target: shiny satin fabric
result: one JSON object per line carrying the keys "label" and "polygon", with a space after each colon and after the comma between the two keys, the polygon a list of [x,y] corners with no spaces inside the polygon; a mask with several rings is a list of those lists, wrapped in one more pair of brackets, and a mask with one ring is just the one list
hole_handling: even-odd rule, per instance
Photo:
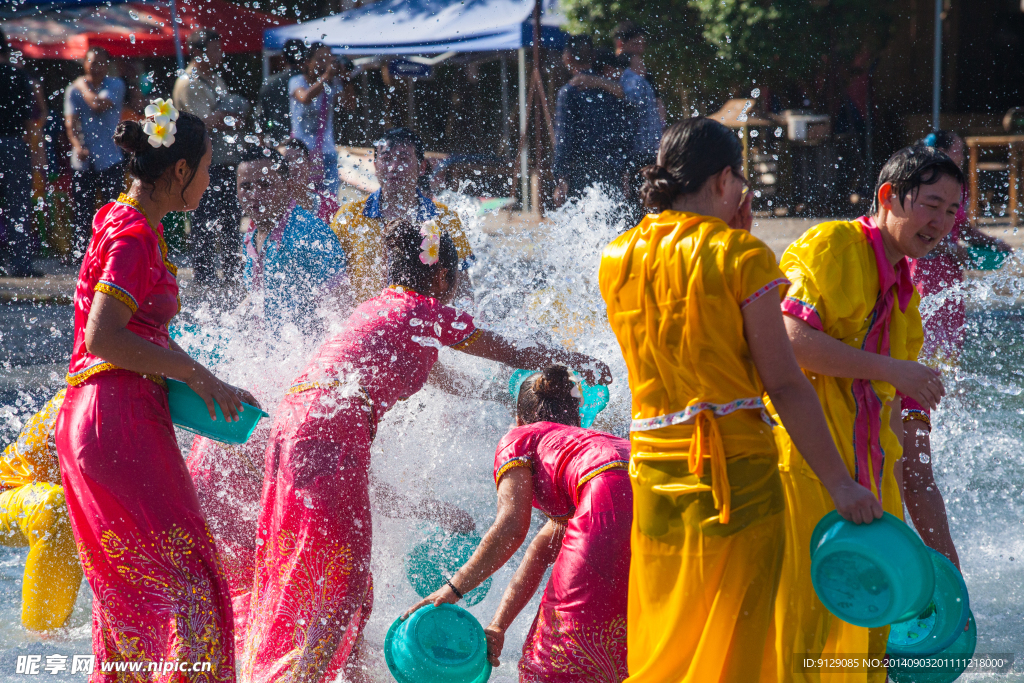
{"label": "shiny satin fabric", "polygon": [[576,683],[583,681],[618,683],[627,677],[626,641],[627,593],[629,574],[629,544],[632,513],[630,480],[625,469],[605,471],[580,486],[578,507],[567,525],[561,548],[542,598],[538,612],[525,643],[519,665],[521,683]]}
{"label": "shiny satin fabric", "polygon": [[101,672],[104,662],[153,661],[211,662],[210,672],[169,672],[152,678],[159,681],[235,681],[231,599],[212,537],[199,506],[196,492],[175,439],[164,387],[126,370],[111,370],[91,377],[78,386],[69,387],[56,426],[56,443],[69,515],[84,573],[93,593],[93,651],[97,658],[92,683],[117,680],[117,674]]}
{"label": "shiny satin fabric", "polygon": [[255,577],[250,604],[241,679],[247,683],[268,683],[272,681],[332,681],[341,672],[361,640],[362,629],[371,614],[373,593],[370,566],[372,530],[369,490],[369,468],[373,426],[362,398],[335,399],[331,389],[318,388],[287,395],[276,414],[265,456],[265,476],[256,538]]}

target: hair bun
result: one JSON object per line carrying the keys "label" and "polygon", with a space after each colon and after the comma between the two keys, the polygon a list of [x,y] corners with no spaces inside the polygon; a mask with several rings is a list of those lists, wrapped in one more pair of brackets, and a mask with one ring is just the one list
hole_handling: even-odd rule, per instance
{"label": "hair bun", "polygon": [[643,183],[639,193],[643,205],[659,210],[668,209],[675,197],[684,190],[681,185],[664,166],[654,164],[642,168],[640,173],[643,178]]}
{"label": "hair bun", "polygon": [[119,123],[115,131],[113,140],[118,147],[125,151],[135,155],[142,153],[148,144],[147,136],[144,131],[142,125],[135,121],[127,120]]}
{"label": "hair bun", "polygon": [[534,389],[535,394],[542,400],[557,400],[571,394],[574,384],[569,374],[568,369],[562,366],[550,366],[542,370],[539,377],[535,380]]}

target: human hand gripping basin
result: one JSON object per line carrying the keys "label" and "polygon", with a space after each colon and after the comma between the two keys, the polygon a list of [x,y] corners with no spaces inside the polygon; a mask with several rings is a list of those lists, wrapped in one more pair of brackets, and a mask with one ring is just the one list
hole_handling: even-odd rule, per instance
{"label": "human hand gripping basin", "polygon": [[394,678],[400,683],[483,683],[488,680],[492,668],[487,659],[487,646],[483,628],[469,612],[455,605],[443,604],[439,606],[429,605],[414,612],[404,621],[399,617],[388,630],[384,645],[385,660]]}
{"label": "human hand gripping basin", "polygon": [[[417,544],[406,557],[406,575],[412,587],[420,597],[426,597],[442,587],[446,579],[451,576],[469,560],[482,539],[475,534],[455,534],[438,531],[425,540]],[[479,586],[467,593],[464,598],[465,604],[472,606],[483,600],[492,584],[492,579],[488,578]]]}
{"label": "human hand gripping basin", "polygon": [[[581,382],[582,399],[580,409],[581,427],[588,428],[592,425],[597,416],[608,404],[610,397],[610,390],[605,386],[601,385],[591,386],[585,382]],[[514,402],[518,400],[519,391],[524,381],[538,371],[518,369],[511,376],[509,380],[509,391]]]}
{"label": "human hand gripping basin", "polygon": [[177,380],[167,379],[168,400],[172,422],[179,427],[214,440],[231,444],[241,444],[246,442],[252,434],[259,420],[270,415],[258,407],[243,403],[243,409],[239,414],[239,420],[234,422],[226,421],[219,405],[215,405],[216,421],[210,419],[208,409],[204,400],[186,384]]}
{"label": "human hand gripping basin", "polygon": [[836,510],[821,518],[813,533],[810,546],[812,583],[820,600],[834,615],[856,626],[875,628],[914,618],[923,612],[931,600],[935,585],[935,573],[932,560],[923,543],[905,523],[889,513],[869,524],[856,525],[843,519]]}

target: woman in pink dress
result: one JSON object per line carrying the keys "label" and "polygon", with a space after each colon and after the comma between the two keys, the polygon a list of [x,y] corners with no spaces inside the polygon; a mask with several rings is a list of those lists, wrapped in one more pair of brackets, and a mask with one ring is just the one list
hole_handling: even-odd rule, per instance
{"label": "woman in pink dress", "polygon": [[112,681],[124,675],[105,671],[103,666],[120,662],[168,662],[151,680],[235,681],[231,607],[218,556],[176,441],[170,417],[164,377],[183,380],[205,400],[212,416],[215,401],[229,420],[237,420],[242,400],[253,402],[252,397],[222,382],[170,341],[167,324],[180,308],[175,267],[168,260],[160,221],[168,211],[194,211],[209,182],[210,142],[201,119],[175,111],[168,101],[152,105],[158,112],[142,125],[131,120],[119,124],[114,141],[127,152],[132,184],[128,192],[100,209],[93,222],[93,234],[82,264],[75,295],[75,330],[66,397],[56,424],[56,442],[69,516],[85,574],[93,593],[93,646],[97,661],[91,681]]}
{"label": "woman in pink dress", "polygon": [[[1009,245],[1001,240],[988,236],[972,225],[967,218],[966,192],[949,236],[926,257],[911,261],[911,276],[922,297],[939,294],[962,283],[964,270],[969,267],[970,255],[961,243],[1003,251],[1012,251]],[[956,362],[963,347],[966,316],[963,293],[956,293],[943,301],[940,306],[924,316],[923,322],[925,335],[921,356],[948,362]],[[927,136],[919,144],[935,147],[945,152],[958,166],[963,167],[965,148],[964,141],[953,131],[939,130]]]}
{"label": "woman in pink dress", "polygon": [[458,522],[461,511],[433,500],[398,511],[393,491],[370,479],[370,449],[379,420],[394,404],[419,392],[430,376],[442,346],[519,367],[538,368],[556,360],[582,369],[591,381],[610,382],[608,367],[589,356],[533,345],[524,349],[490,332],[476,328],[471,316],[447,305],[456,292],[460,274],[456,249],[451,237],[429,222],[420,226],[401,219],[386,226],[388,289],[355,308],[342,331],[326,341],[294,382],[275,415],[265,459],[265,476],[257,535],[256,569],[242,671],[245,682],[262,683],[279,680],[330,681],[343,672],[351,682],[363,678],[358,656],[359,639],[372,605],[372,586],[369,567],[372,533],[370,503],[371,485],[403,516],[447,520],[448,527],[472,530],[472,521]]}
{"label": "woman in pink dress", "polygon": [[530,546],[486,631],[490,662],[497,667],[507,629],[531,599],[549,566],[555,565],[523,649],[519,670],[521,683],[618,683],[628,676],[626,654],[626,617],[632,513],[632,495],[629,475],[630,441],[580,427],[580,393],[565,367],[553,366],[525,379],[518,396],[516,426],[500,441],[495,454],[494,475],[498,490],[498,517],[470,560],[440,589],[416,605],[409,613],[426,604],[454,603],[505,564],[522,544],[529,530],[532,506],[550,518]]}

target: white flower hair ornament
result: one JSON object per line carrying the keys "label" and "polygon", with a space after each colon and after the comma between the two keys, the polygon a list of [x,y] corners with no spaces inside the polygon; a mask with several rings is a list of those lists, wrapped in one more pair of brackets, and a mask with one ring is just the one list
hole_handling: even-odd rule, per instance
{"label": "white flower hair ornament", "polygon": [[170,147],[175,141],[176,126],[174,122],[180,117],[178,111],[174,106],[172,100],[168,99],[155,99],[145,109],[146,120],[143,125],[143,129],[148,138],[149,143],[153,148]]}
{"label": "white flower hair ornament", "polygon": [[419,257],[421,262],[426,265],[433,265],[437,263],[439,259],[440,231],[435,221],[432,220],[424,223],[421,227],[420,233],[424,238],[420,245],[421,251]]}

